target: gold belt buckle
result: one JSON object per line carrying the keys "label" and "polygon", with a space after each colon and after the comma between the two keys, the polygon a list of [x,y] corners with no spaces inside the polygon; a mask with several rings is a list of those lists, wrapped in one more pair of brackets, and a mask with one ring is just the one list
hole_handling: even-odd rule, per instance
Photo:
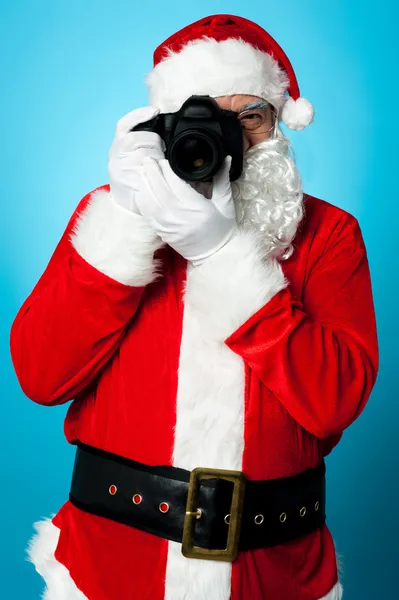
{"label": "gold belt buckle", "polygon": [[[241,471],[237,471],[216,469],[197,467],[191,471],[184,523],[182,542],[182,553],[185,557],[209,560],[224,561],[232,562],[237,557],[245,490],[245,476]],[[226,548],[222,549],[210,549],[198,547],[193,545],[193,540],[195,520],[201,518],[201,514],[200,509],[197,505],[199,481],[208,479],[221,479],[230,481],[234,484],[229,523],[225,520],[229,528]]]}

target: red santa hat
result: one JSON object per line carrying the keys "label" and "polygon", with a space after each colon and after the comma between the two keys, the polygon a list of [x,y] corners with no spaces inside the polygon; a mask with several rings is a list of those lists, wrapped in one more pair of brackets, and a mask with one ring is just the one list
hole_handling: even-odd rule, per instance
{"label": "red santa hat", "polygon": [[150,104],[162,112],[176,112],[190,95],[209,95],[213,97],[238,94],[259,96],[272,104],[278,111],[280,119],[291,129],[302,130],[314,120],[314,110],[312,104],[306,99],[301,97],[295,73],[287,56],[279,45],[265,30],[255,23],[242,17],[222,14],[205,17],[185,27],[165,40],[154,52],[154,69],[147,75],[146,82],[150,96]]}

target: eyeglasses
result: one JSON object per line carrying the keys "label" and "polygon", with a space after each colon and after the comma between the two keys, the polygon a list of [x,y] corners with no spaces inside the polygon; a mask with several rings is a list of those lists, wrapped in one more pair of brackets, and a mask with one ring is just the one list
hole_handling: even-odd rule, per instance
{"label": "eyeglasses", "polygon": [[[273,130],[274,126],[274,118],[271,126],[268,119],[268,115],[267,108],[255,108],[251,109],[248,109],[238,113],[237,115],[243,129],[244,130],[250,132],[259,134],[268,132]],[[276,115],[274,107],[270,106],[275,117]]]}

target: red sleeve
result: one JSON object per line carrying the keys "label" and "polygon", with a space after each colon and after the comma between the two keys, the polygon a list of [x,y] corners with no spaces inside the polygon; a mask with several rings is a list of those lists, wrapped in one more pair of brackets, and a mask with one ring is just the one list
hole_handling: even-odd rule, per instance
{"label": "red sleeve", "polygon": [[296,421],[311,433],[321,438],[338,435],[358,417],[364,408],[377,377],[379,356],[375,316],[367,254],[359,224],[353,216],[348,214],[336,229],[322,255],[311,269],[305,287],[302,302],[294,296],[289,286],[283,289],[226,340],[226,344],[236,353],[241,356],[260,379],[272,392]]}
{"label": "red sleeve", "polygon": [[[23,392],[32,400],[40,404],[49,405],[61,404],[71,399],[91,382],[118,347],[127,324],[134,314],[141,298],[145,285],[155,278],[153,254],[158,244],[150,231],[144,231],[138,217],[133,217],[128,225],[129,215],[110,201],[108,187],[104,186],[84,197],[74,212],[44,272],[31,293],[19,310],[12,324],[10,334],[10,348],[14,368]],[[134,262],[134,250],[137,249],[138,261]]]}

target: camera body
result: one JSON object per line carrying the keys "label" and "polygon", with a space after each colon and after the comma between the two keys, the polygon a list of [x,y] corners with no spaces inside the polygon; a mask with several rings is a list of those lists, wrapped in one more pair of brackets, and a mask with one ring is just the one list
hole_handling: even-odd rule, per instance
{"label": "camera body", "polygon": [[169,162],[172,169],[181,179],[192,182],[205,181],[211,181],[216,172],[220,169],[226,156],[231,154],[232,160],[230,171],[230,180],[234,181],[241,175],[243,167],[243,135],[242,128],[236,113],[229,110],[221,109],[212,97],[206,96],[193,95],[185,101],[179,110],[173,113],[161,113],[149,121],[141,123],[134,127],[131,131],[151,131],[159,134],[165,144],[165,155]]}

